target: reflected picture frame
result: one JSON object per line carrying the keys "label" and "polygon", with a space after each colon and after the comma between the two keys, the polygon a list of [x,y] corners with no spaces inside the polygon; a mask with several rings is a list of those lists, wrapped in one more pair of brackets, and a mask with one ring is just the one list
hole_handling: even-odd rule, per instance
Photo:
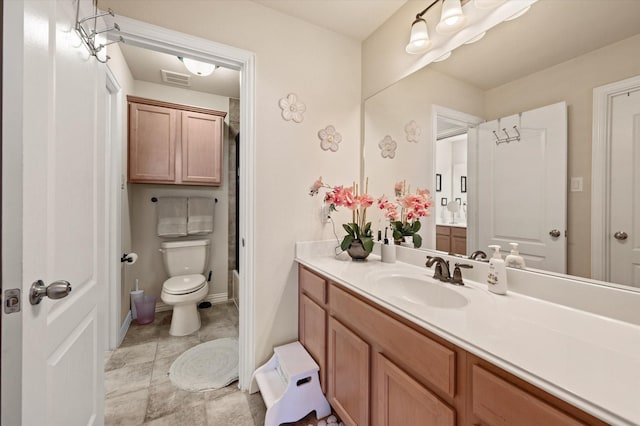
{"label": "reflected picture frame", "polygon": [[435,183],[436,192],[441,192],[441,184],[442,178],[441,174],[436,174],[436,178]]}
{"label": "reflected picture frame", "polygon": [[447,206],[448,202],[448,199],[444,197],[442,197],[441,200],[441,206]]}
{"label": "reflected picture frame", "polygon": [[467,191],[467,177],[465,176],[461,176],[460,189],[460,190],[462,193],[466,193]]}

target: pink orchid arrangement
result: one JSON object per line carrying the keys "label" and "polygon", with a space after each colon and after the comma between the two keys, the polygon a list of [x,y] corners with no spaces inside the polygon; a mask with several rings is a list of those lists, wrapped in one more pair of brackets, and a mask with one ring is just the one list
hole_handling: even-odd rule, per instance
{"label": "pink orchid arrangement", "polygon": [[351,187],[337,186],[331,186],[324,183],[321,177],[314,182],[310,188],[309,196],[316,196],[322,187],[330,190],[325,193],[324,202],[330,206],[330,212],[337,211],[337,207],[345,207],[352,210],[352,222],[347,224],[343,224],[343,227],[347,233],[341,243],[342,250],[347,250],[355,240],[359,240],[362,244],[365,250],[369,253],[373,250],[373,242],[371,230],[371,223],[366,221],[366,209],[374,204],[374,199],[371,195],[367,194],[368,188],[368,178],[366,186],[365,193],[359,194],[358,185],[354,182]]}
{"label": "pink orchid arrangement", "polygon": [[384,213],[385,218],[389,219],[391,227],[393,231],[394,240],[398,241],[407,236],[412,236],[415,247],[420,247],[422,243],[422,239],[418,232],[421,226],[419,219],[430,215],[429,209],[433,203],[429,191],[425,189],[418,189],[414,195],[410,193],[405,181],[399,181],[394,186],[394,191],[396,198],[395,202],[392,202],[384,195],[377,200],[378,206]]}

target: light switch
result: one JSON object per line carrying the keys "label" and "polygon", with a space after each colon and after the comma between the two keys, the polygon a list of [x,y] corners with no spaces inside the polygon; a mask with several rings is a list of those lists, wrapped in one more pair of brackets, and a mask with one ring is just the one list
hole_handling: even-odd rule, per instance
{"label": "light switch", "polygon": [[570,182],[570,191],[573,192],[582,192],[583,190],[583,177],[571,177]]}

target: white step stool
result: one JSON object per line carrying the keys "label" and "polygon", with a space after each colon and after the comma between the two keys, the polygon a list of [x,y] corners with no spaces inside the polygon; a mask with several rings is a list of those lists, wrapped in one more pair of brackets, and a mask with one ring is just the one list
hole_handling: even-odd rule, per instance
{"label": "white step stool", "polygon": [[331,408],[321,389],[319,381],[319,367],[299,342],[295,342],[274,348],[274,354],[268,362],[256,370],[253,376],[257,382],[266,407],[265,426],[277,426],[282,423],[298,421],[315,409],[318,419],[331,415]]}

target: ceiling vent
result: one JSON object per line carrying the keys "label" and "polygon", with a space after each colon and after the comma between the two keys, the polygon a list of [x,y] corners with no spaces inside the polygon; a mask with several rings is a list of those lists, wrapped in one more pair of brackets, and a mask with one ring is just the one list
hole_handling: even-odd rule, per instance
{"label": "ceiling vent", "polygon": [[171,84],[176,85],[187,87],[191,86],[190,75],[178,73],[170,71],[165,70],[161,70],[162,80],[163,82]]}

